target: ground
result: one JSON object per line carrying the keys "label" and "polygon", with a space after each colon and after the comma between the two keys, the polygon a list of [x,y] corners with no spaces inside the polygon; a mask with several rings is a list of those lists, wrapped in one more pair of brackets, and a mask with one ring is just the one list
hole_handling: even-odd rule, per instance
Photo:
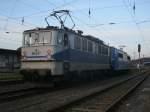
{"label": "ground", "polygon": [[139,87],[128,96],[127,97],[125,100],[123,100],[121,104],[116,108],[115,112],[150,112],[150,75]]}
{"label": "ground", "polygon": [[12,72],[0,73],[0,81],[8,81],[17,80],[21,80],[22,79],[22,75],[18,72],[20,71],[16,71]]}

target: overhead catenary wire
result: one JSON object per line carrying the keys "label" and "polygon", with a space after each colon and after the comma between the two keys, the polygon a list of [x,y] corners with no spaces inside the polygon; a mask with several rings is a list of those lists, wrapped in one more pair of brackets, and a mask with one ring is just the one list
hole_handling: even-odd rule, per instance
{"label": "overhead catenary wire", "polygon": [[[15,9],[11,10],[11,14],[9,16],[3,15],[3,16],[7,17],[6,22],[7,24],[4,26],[6,27],[8,23],[8,21],[7,23],[8,19],[15,20],[16,21],[20,19],[21,19],[21,24],[24,25],[26,25],[23,23],[25,23],[31,26],[37,27],[39,25],[33,25],[33,24],[26,21],[25,20],[25,16],[17,18],[15,18],[11,17],[12,13],[12,11]],[[18,1],[21,2],[23,4],[36,10],[39,10],[38,8],[32,7],[32,5],[28,4],[23,1]],[[53,5],[57,8],[59,8],[54,4],[53,4],[49,1],[47,0],[47,2],[52,4]],[[73,2],[74,1],[76,0],[72,0],[72,1],[67,3],[67,5],[69,4]],[[40,10],[40,11],[41,13],[44,12]],[[66,5],[66,4],[61,5],[64,6]],[[14,7],[12,8],[15,8],[15,4]],[[6,31],[6,28],[2,28],[5,29]],[[16,1],[17,1],[18,0],[16,0]],[[16,2],[15,3],[16,5]]]}
{"label": "overhead catenary wire", "polygon": [[[48,1],[48,3],[49,3],[53,5],[56,7],[56,5],[51,2],[49,0],[45,0],[45,1]],[[76,0],[72,0],[72,1],[67,3],[67,4],[64,4],[64,5],[67,5]],[[108,7],[104,7],[104,8],[111,8],[111,6],[110,7],[109,6]],[[112,6],[112,7],[115,7],[115,6]],[[23,17],[26,17],[26,16],[23,16]],[[30,4],[29,6],[31,6]],[[96,10],[95,8],[94,10]],[[117,4],[116,7],[117,7]],[[24,2],[23,2],[24,3]],[[90,3],[89,4],[90,4]],[[22,17],[21,18],[22,18]]]}
{"label": "overhead catenary wire", "polygon": [[[145,37],[144,36],[140,26],[137,22],[135,12],[134,15],[130,12],[130,10],[127,4],[126,5],[126,1],[124,0],[123,1],[123,2],[127,10],[130,15],[133,22],[134,22],[138,32],[139,32],[139,34],[142,39],[142,41],[143,46],[147,46],[148,49],[149,45],[146,45]],[[134,8],[130,5],[129,6],[132,8],[130,9]],[[137,42],[139,43],[135,43],[137,44],[141,43],[141,42]],[[135,2],[135,1],[134,0],[134,2]],[[134,5],[135,5],[135,4],[134,3]]]}
{"label": "overhead catenary wire", "polygon": [[[13,17],[2,14],[0,14],[2,16],[9,19],[10,20],[17,21],[15,23],[17,23],[18,22],[19,25],[19,22],[18,19],[14,18]],[[29,26],[31,26],[35,27],[39,26],[32,23],[25,21],[23,22],[27,24],[23,24]],[[22,19],[21,17],[20,19]]]}
{"label": "overhead catenary wire", "polygon": [[[14,0],[16,1],[14,2],[10,12],[9,15],[9,16],[13,16],[11,15],[13,14],[16,7],[17,1],[18,0]],[[3,29],[7,29],[7,28],[9,21],[9,17],[7,17],[7,19],[6,24],[5,24]]]}
{"label": "overhead catenary wire", "polygon": [[[95,27],[104,26],[109,26],[107,25],[111,26],[109,25],[115,25],[126,24],[133,23],[133,21],[131,20],[129,21],[118,21],[116,22],[112,21],[114,22],[102,23],[92,24],[91,27]],[[135,22],[138,24],[146,23],[150,22],[150,19],[144,19],[146,20],[142,20]]]}
{"label": "overhead catenary wire", "polygon": [[56,5],[52,2],[49,0],[43,0],[49,4],[51,5],[49,6],[53,5],[51,6],[57,7],[57,5]]}
{"label": "overhead catenary wire", "polygon": [[[91,29],[95,30],[99,35],[100,33],[100,37],[102,37],[109,38],[111,41],[110,37],[109,37],[105,35],[104,34],[100,29],[94,28],[92,27],[88,24],[77,17],[73,16],[76,20],[80,21],[83,25],[87,26]],[[115,43],[120,44],[120,42],[114,41]]]}
{"label": "overhead catenary wire", "polygon": [[91,17],[91,0],[89,0],[89,10],[88,12],[89,16],[89,20]]}
{"label": "overhead catenary wire", "polygon": [[17,2],[31,8],[32,9],[38,11],[36,10],[41,11],[41,9],[36,7],[35,6],[37,5],[32,5],[26,2],[23,1],[25,0],[20,0]]}
{"label": "overhead catenary wire", "polygon": [[[6,21],[6,23],[3,28],[4,29],[1,28],[0,30],[4,31],[8,31],[7,27],[9,26],[8,22],[11,20],[12,20],[11,23],[12,21],[18,24],[19,26],[19,21],[21,20],[17,19],[13,18],[12,16],[16,7],[16,5],[18,2],[17,1],[19,0],[15,0],[15,1],[9,15],[8,16],[1,13],[1,15],[0,13],[1,17],[7,18],[5,19]],[[20,21],[22,21],[22,25],[24,23],[26,24],[24,24],[25,27],[30,26],[30,27],[32,26],[36,27],[35,26],[37,27],[37,25],[33,25],[33,24],[26,21],[27,22],[24,22],[24,19],[24,18]],[[4,20],[4,19],[3,18],[3,20]]]}
{"label": "overhead catenary wire", "polygon": [[[21,23],[23,26],[25,22],[26,24],[27,22],[25,20],[24,16],[20,18],[14,18],[10,16],[12,15],[12,14],[8,16],[4,15],[2,15],[8,18],[17,22],[19,19],[21,19]],[[22,1],[23,4],[36,10],[40,10],[35,8],[34,8],[30,5],[23,2]],[[32,24],[32,25],[31,24],[32,23],[27,23],[29,24],[30,24],[30,26],[34,26],[36,26]],[[13,41],[16,42],[16,40],[8,39],[12,41],[11,42]],[[68,3],[66,4],[68,4],[72,3],[70,2]],[[1,38],[4,40],[5,40],[5,38]],[[37,24],[36,27],[38,26]],[[65,6],[64,4],[63,6]],[[42,12],[41,10],[40,12]],[[16,0],[16,1],[17,1],[18,0]],[[74,1],[75,0],[73,0],[73,1]],[[58,8],[58,7],[57,6],[57,8]],[[7,22],[7,19],[6,20]],[[5,30],[6,30],[6,29],[5,28]],[[14,43],[13,42],[13,44],[14,44]]]}
{"label": "overhead catenary wire", "polygon": [[135,0],[134,0],[133,9],[134,15],[135,13],[135,8],[136,10],[135,4]]}
{"label": "overhead catenary wire", "polygon": [[[121,42],[113,41],[116,43],[117,43],[119,46]],[[111,34],[110,35],[112,34],[108,31],[107,30],[107,34]],[[141,23],[136,22],[136,24],[140,24]],[[89,26],[87,27],[92,27],[87,24],[85,24]],[[96,30],[99,32],[99,30],[97,28]],[[110,24],[112,25],[111,22]],[[80,13],[82,13],[81,11]],[[93,21],[93,20],[92,19],[92,21]],[[147,22],[148,22],[148,21],[147,20]],[[103,27],[103,29],[104,29],[104,28]],[[105,31],[106,31],[106,30],[105,29]],[[101,32],[101,34],[102,34],[102,33]],[[104,34],[103,33],[103,35],[104,35]],[[106,37],[106,36],[105,35],[105,37]],[[108,39],[108,36],[107,37]],[[110,39],[111,39],[111,38],[110,37]],[[119,39],[119,41],[120,41],[120,40]]]}
{"label": "overhead catenary wire", "polygon": [[132,4],[130,0],[128,0],[128,3],[131,8],[132,9],[134,14],[135,14],[136,7],[135,4],[135,0],[133,0]]}
{"label": "overhead catenary wire", "polygon": [[124,5],[128,12],[131,17],[131,18],[133,22],[134,24],[135,22],[135,25],[137,29],[137,30],[139,33],[139,34],[141,37],[142,39],[144,44],[144,36],[142,32],[140,27],[135,18],[135,17],[136,16],[131,13],[129,8],[128,5],[127,5],[125,0],[123,0]]}
{"label": "overhead catenary wire", "polygon": [[[62,7],[64,7],[71,4],[76,2],[80,0],[73,0],[69,2],[66,2],[66,3],[59,6],[57,6],[53,3],[51,2],[49,3],[53,6],[55,6],[55,8],[46,10],[40,10],[40,12],[37,8],[38,11],[27,15],[19,16],[21,17],[16,17],[16,19],[18,19],[24,17],[30,17],[45,13],[48,13],[50,11],[60,9]],[[92,11],[103,10],[103,9],[112,8],[118,7],[122,7],[125,5],[120,4],[116,4],[118,5],[110,5],[102,7],[95,8],[91,8]],[[83,9],[72,10],[72,12],[76,12],[85,11],[89,9],[90,8],[85,9],[87,8]],[[146,1],[148,2],[142,2],[135,4],[138,5],[142,5],[150,3],[150,2]],[[32,4],[31,7],[32,9]],[[44,0],[46,1],[48,0]]]}
{"label": "overhead catenary wire", "polygon": [[[52,11],[50,9],[48,10],[42,11],[38,8],[32,7],[32,5],[28,4],[21,0],[19,2],[35,10],[38,10],[39,12],[28,15],[27,15],[20,17],[14,18],[12,19],[16,19],[20,20],[21,18],[21,24],[23,24],[25,20],[25,18],[36,15],[41,13],[42,15],[45,11],[46,12]],[[78,1],[79,0],[73,0],[69,2],[65,2],[67,3],[60,5],[62,6],[58,6],[48,0],[44,0],[51,4],[55,7],[55,9],[63,7],[70,4]],[[13,18],[11,16],[8,18]],[[54,10],[54,9],[53,8],[53,10]],[[28,23],[29,23],[29,22],[28,21]]]}
{"label": "overhead catenary wire", "polygon": [[[103,37],[108,38],[111,40],[112,40],[108,35],[108,34],[111,35],[109,31],[106,31],[107,30],[101,27],[102,29],[107,32],[107,36],[105,35],[104,34],[102,31],[101,32],[99,28],[94,28],[90,26],[92,25],[85,23],[87,22],[81,21],[78,17],[72,16],[74,17],[78,20],[82,22],[82,23],[90,28],[95,30],[99,33],[101,33],[101,37],[103,34]],[[117,41],[113,40],[116,44],[120,45],[121,42],[119,41],[121,40]],[[86,16],[88,17],[88,15],[87,14],[82,12],[83,11],[78,12],[81,13]],[[96,24],[98,22],[93,19],[95,18],[92,18],[92,21],[95,21]]]}
{"label": "overhead catenary wire", "polygon": [[[106,29],[103,28],[103,30],[107,32],[107,34],[112,35],[110,31],[106,31]],[[121,43],[120,40],[117,41],[113,41],[119,45]],[[109,25],[112,25],[116,23],[110,22]],[[88,27],[93,27],[86,23],[86,24]],[[80,11],[80,13],[84,14],[85,16],[86,14],[83,13]],[[92,21],[95,21],[95,20],[93,20],[93,18],[92,18]],[[118,24],[121,24],[121,22],[118,23]],[[109,39],[113,40],[110,37]],[[137,24],[140,24],[137,22]],[[98,29],[96,29],[98,31]],[[105,34],[103,33],[103,35]],[[85,24],[85,21],[84,24]],[[108,39],[108,36],[107,36]],[[87,15],[88,16],[88,15]],[[83,22],[83,21],[82,21]],[[97,22],[96,22],[97,23]],[[132,22],[133,23],[133,22]],[[102,27],[101,28],[102,28]],[[106,37],[106,36],[105,36]],[[119,42],[118,42],[119,41]]]}

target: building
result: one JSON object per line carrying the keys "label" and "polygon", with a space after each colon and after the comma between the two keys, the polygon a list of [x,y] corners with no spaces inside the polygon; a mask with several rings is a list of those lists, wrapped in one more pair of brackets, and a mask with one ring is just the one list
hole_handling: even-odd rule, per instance
{"label": "building", "polygon": [[146,58],[142,58],[142,62],[143,66],[148,67],[146,66],[150,66],[150,57],[144,57]]}
{"label": "building", "polygon": [[[137,59],[132,61],[133,65],[138,66],[136,65],[142,66],[140,67],[145,67],[150,66],[150,57],[145,57],[143,58]],[[139,65],[139,64],[140,64],[141,65]]]}
{"label": "building", "polygon": [[16,50],[4,49],[0,48],[0,72],[10,72],[16,69],[19,69],[20,67],[20,49]]}

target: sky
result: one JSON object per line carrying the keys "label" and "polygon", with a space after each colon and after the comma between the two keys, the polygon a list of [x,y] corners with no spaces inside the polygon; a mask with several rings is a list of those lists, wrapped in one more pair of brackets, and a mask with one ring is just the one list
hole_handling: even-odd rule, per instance
{"label": "sky", "polygon": [[[150,57],[150,17],[150,0],[0,0],[0,48],[12,49],[16,49],[22,45],[22,31],[38,27],[46,27],[47,25],[45,21],[45,17],[47,17],[54,10],[63,10],[61,9],[69,10],[72,17],[76,26],[75,26],[74,30],[82,30],[84,34],[92,35],[102,40],[106,43],[117,48],[124,46],[123,50],[127,52],[131,57],[133,59],[138,58],[138,53],[137,48],[138,44],[141,44],[141,57]],[[53,18],[48,19],[50,25],[57,26],[59,25],[57,21]],[[68,18],[65,25],[69,27],[73,24],[71,22]],[[90,9],[90,14],[88,13]],[[135,6],[135,11],[134,9]]]}

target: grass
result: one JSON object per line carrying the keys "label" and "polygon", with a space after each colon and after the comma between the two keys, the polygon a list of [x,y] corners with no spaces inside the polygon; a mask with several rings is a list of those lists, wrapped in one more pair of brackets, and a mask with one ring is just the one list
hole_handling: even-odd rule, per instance
{"label": "grass", "polygon": [[22,80],[23,77],[22,76],[19,72],[20,71],[16,71],[12,72],[0,73],[0,81],[9,81]]}

